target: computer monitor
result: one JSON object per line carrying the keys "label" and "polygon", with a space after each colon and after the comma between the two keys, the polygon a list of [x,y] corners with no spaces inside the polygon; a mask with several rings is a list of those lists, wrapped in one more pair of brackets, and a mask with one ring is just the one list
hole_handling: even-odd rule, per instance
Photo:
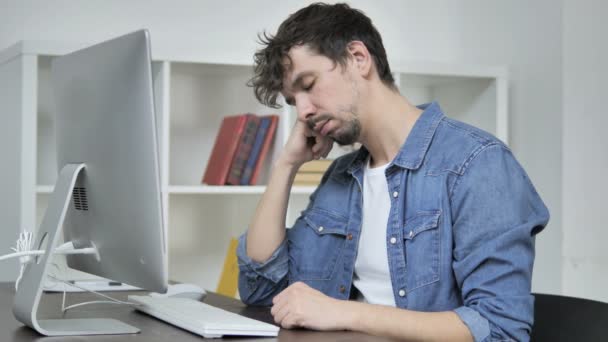
{"label": "computer monitor", "polygon": [[36,236],[36,247],[47,250],[46,254],[26,267],[15,301],[14,310],[15,316],[24,323],[45,335],[67,335],[133,333],[139,330],[118,321],[105,319],[39,320],[35,317],[42,290],[41,287],[62,227],[65,240],[72,242],[75,248],[95,247],[97,255],[69,255],[66,262],[72,268],[156,292],[167,292],[167,236],[163,225],[158,142],[154,106],[149,35],[146,30],[141,30],[53,59],[51,74],[56,120],[57,154],[59,177],[49,201],[49,205]]}

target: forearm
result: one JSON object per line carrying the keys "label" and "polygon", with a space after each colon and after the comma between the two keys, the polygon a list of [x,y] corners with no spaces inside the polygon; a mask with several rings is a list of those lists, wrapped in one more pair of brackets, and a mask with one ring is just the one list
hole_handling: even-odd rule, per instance
{"label": "forearm", "polygon": [[253,260],[260,263],[266,261],[279,246],[283,241],[285,237],[285,220],[290,191],[297,168],[283,162],[279,159],[272,167],[269,183],[257,207],[247,235],[247,255]]}
{"label": "forearm", "polygon": [[420,312],[385,306],[368,304],[351,301],[339,301],[343,307],[341,311],[345,313],[343,323],[343,329],[362,332],[374,335],[406,340],[411,341],[474,341],[469,330],[456,313],[450,311],[440,312]]}

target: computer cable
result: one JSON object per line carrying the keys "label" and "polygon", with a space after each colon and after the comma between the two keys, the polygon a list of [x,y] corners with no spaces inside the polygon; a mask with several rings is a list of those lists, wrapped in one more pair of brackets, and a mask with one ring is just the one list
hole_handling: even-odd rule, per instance
{"label": "computer cable", "polygon": [[[35,260],[33,256],[40,256],[45,254],[46,250],[34,250],[34,234],[28,231],[20,232],[19,237],[16,242],[16,246],[11,248],[15,252],[7,255],[0,256],[0,261],[7,260],[13,258],[19,258],[21,266],[19,275],[15,283],[15,290],[17,291],[26,266]],[[119,300],[103,294],[69,282],[49,274],[46,276],[65,285],[71,286],[94,294],[109,300],[99,301],[93,301],[78,303],[65,307],[66,295],[66,289],[64,285],[62,303],[62,312],[81,306],[93,304],[114,304],[136,306],[139,304]],[[92,247],[75,249],[73,243],[69,241],[54,249],[53,254],[98,254],[97,248]],[[60,266],[54,261],[50,264],[58,268]]]}
{"label": "computer cable", "polygon": [[51,275],[47,275],[51,278],[66,285],[78,288],[84,291],[89,292],[109,300],[103,301],[93,301],[78,303],[65,307],[66,295],[66,291],[64,286],[62,302],[62,312],[64,312],[74,308],[86,305],[95,304],[114,304],[136,306],[140,304],[123,301],[114,298],[106,295],[69,282]]}
{"label": "computer cable", "polygon": [[[34,261],[34,256],[44,255],[47,251],[43,250],[34,250],[34,233],[27,231],[25,231],[20,233],[19,237],[16,242],[16,246],[11,248],[15,252],[7,255],[0,256],[0,261],[7,260],[13,258],[19,258],[21,266],[19,275],[15,283],[15,290],[17,290],[25,269],[26,265]],[[91,247],[75,249],[71,241],[65,243],[58,247],[53,252],[53,254],[94,254],[98,255],[98,251],[95,247]]]}

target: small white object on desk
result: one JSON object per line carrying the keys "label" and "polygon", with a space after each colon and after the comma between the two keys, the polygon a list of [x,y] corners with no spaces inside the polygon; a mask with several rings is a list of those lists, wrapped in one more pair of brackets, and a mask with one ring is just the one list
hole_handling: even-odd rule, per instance
{"label": "small white object on desk", "polygon": [[163,297],[184,298],[191,299],[199,301],[206,296],[206,291],[200,287],[196,285],[187,283],[169,284],[167,292],[163,294],[151,292],[150,295],[152,297]]}

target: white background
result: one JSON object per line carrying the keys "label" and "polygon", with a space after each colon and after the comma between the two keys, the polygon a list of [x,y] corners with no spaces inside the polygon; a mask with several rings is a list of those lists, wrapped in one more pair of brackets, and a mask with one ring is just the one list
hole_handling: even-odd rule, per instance
{"label": "white background", "polygon": [[[608,3],[600,0],[542,0],[528,1],[446,0],[414,1],[363,0],[348,2],[370,16],[381,33],[390,59],[396,61],[432,61],[452,63],[507,66],[510,74],[510,96],[509,101],[512,149],[527,171],[552,214],[549,226],[538,236],[533,291],[559,293],[608,301],[608,248],[603,248],[608,239],[608,205],[606,200],[608,161],[608,116],[602,102],[607,93],[608,65],[608,49],[604,32],[608,32],[608,23],[603,19],[608,10]],[[117,1],[36,1],[0,0],[0,50],[20,40],[97,42],[144,27],[150,29],[153,45],[173,46],[185,54],[203,54],[215,59],[249,63],[256,48],[256,34],[266,29],[272,33],[286,16],[309,2],[269,0],[257,1]]]}

